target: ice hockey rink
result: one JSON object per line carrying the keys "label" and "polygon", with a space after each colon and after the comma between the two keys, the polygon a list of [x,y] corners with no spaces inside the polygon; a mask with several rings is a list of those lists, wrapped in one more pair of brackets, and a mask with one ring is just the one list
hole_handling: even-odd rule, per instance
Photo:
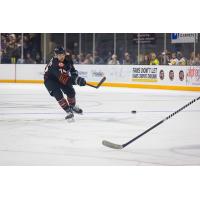
{"label": "ice hockey rink", "polygon": [[[200,117],[200,100],[193,104],[122,150],[118,150],[110,149],[102,145],[102,140],[105,139],[115,143],[122,144],[128,141],[192,100],[200,95],[199,92],[171,91],[119,88],[102,87],[98,89],[87,87],[76,87],[77,99],[77,103],[84,111],[84,115],[75,115],[75,122],[70,123],[64,119],[65,113],[48,93],[43,84],[28,84],[0,83],[0,165],[80,165],[95,166],[110,165],[114,166],[141,165],[159,165],[163,166],[168,165],[172,166],[177,165],[181,166],[186,165],[200,165],[200,133],[199,129]],[[136,110],[137,114],[132,114],[130,110]]]}

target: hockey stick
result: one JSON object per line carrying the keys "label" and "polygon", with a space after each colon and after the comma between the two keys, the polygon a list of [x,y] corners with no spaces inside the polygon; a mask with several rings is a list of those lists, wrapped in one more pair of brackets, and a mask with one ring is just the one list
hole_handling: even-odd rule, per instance
{"label": "hockey stick", "polygon": [[161,124],[165,121],[169,119],[187,107],[195,102],[200,99],[200,97],[199,97],[195,99],[194,99],[187,104],[182,107],[165,118],[157,123],[134,138],[126,143],[122,144],[123,145],[115,144],[114,143],[104,140],[102,142],[103,145],[114,149],[122,149],[133,142],[141,137],[156,127]]}
{"label": "hockey stick", "polygon": [[106,77],[103,77],[100,81],[97,86],[92,85],[88,83],[85,84],[91,87],[98,89],[106,79]]}

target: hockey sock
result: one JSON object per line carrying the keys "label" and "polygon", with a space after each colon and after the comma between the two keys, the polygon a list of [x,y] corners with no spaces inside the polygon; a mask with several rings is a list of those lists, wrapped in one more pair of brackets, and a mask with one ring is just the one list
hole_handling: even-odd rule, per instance
{"label": "hockey sock", "polygon": [[63,97],[62,99],[58,101],[59,105],[66,111],[67,109],[68,111],[69,105],[65,98]]}
{"label": "hockey sock", "polygon": [[70,106],[75,106],[76,102],[76,100],[74,96],[73,98],[67,97],[68,102]]}

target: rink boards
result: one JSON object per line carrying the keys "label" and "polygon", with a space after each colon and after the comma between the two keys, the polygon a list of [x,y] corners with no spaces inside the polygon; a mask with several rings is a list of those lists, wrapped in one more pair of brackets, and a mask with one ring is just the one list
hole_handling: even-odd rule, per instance
{"label": "rink boards", "polygon": [[[76,69],[79,71],[79,75],[83,77],[91,83],[95,83],[99,81],[105,75],[107,79],[103,86],[120,87],[139,88],[160,89],[181,90],[196,91],[200,91],[200,66],[171,66],[167,65],[163,66],[135,65],[75,65]],[[44,69],[46,65],[42,64],[0,64],[0,82],[4,82],[29,83],[43,83],[43,79]]]}

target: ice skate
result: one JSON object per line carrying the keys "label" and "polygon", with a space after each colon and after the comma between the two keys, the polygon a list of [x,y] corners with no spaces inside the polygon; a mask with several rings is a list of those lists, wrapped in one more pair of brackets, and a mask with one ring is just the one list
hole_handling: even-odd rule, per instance
{"label": "ice skate", "polygon": [[77,106],[75,105],[76,106],[71,106],[72,111],[77,114],[83,114],[83,110]]}
{"label": "ice skate", "polygon": [[69,108],[66,110],[67,116],[64,118],[70,122],[73,122],[74,120],[74,115],[71,108]]}

